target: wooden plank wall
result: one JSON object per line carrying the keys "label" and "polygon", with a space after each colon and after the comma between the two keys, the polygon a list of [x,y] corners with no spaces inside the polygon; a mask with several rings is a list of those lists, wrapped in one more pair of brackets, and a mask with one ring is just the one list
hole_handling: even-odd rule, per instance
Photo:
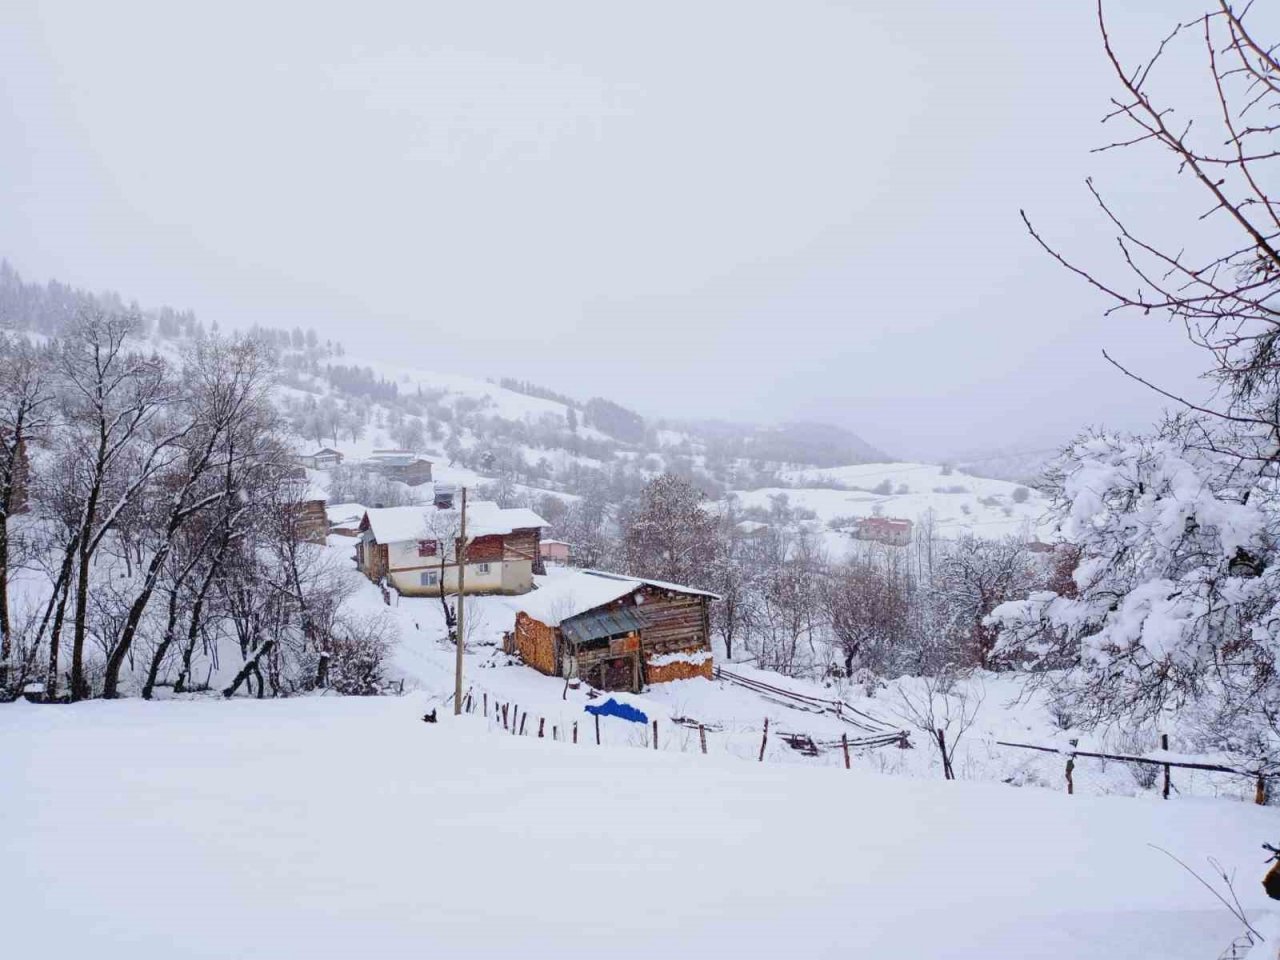
{"label": "wooden plank wall", "polygon": [[667,592],[646,586],[639,592],[644,600],[635,607],[645,625],[642,632],[644,653],[649,654],[688,652],[709,648],[709,638],[706,627],[708,598]]}

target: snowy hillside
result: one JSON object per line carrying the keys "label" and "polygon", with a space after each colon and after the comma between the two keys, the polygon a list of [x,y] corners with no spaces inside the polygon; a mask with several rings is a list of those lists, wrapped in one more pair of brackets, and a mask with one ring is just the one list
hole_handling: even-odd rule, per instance
{"label": "snowy hillside", "polygon": [[[742,508],[769,509],[775,498],[785,496],[791,507],[811,511],[823,526],[840,525],[841,520],[879,516],[912,520],[917,526],[930,522],[939,537],[952,538],[968,533],[988,538],[1017,536],[1029,539],[1051,537],[1046,521],[1047,501],[1039,491],[1006,481],[979,477],[933,464],[905,462],[860,464],[824,469],[787,470],[780,474],[789,486],[734,491]],[[828,534],[828,546],[844,545],[848,537]]]}

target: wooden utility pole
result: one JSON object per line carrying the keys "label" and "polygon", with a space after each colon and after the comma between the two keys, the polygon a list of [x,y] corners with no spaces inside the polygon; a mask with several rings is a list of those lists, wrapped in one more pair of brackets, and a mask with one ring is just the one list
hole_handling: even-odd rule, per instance
{"label": "wooden utility pole", "polygon": [[458,573],[458,594],[456,628],[456,656],[455,679],[455,715],[460,715],[462,710],[463,661],[464,651],[464,608],[465,586],[467,489],[464,485],[461,489],[461,506],[460,535],[457,549]]}

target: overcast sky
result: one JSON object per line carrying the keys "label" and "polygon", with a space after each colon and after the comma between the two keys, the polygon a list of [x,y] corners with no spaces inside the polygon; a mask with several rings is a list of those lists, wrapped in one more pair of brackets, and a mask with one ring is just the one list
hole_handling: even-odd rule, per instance
{"label": "overcast sky", "polygon": [[[1156,154],[1091,156],[1112,87],[1099,45],[1091,0],[845,2],[434,2],[338,4],[7,3],[0,21],[0,251],[27,277],[116,290],[145,304],[192,308],[208,324],[310,326],[359,355],[484,376],[520,376],[581,396],[605,395],[652,415],[777,420],[806,417],[845,425],[896,454],[922,455],[1055,442],[1084,424],[1143,425],[1163,405],[1105,365],[1102,348],[1178,388],[1201,363],[1176,331],[1151,318],[1102,318],[1103,301],[1043,256],[1022,230],[1017,209],[1025,206],[1047,233],[1098,265],[1110,263],[1111,241],[1089,205],[1082,178],[1093,173],[1123,207],[1162,222],[1177,206],[1170,163]],[[1137,53],[1162,36],[1173,17],[1198,7],[1178,0],[1114,0],[1118,39]]]}

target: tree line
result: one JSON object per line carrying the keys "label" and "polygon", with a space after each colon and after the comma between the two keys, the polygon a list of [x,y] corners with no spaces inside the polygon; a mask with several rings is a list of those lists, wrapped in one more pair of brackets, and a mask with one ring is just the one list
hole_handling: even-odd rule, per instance
{"label": "tree line", "polygon": [[384,624],[357,621],[341,610],[350,582],[308,538],[305,523],[310,492],[304,474],[291,464],[285,429],[270,393],[280,374],[277,352],[263,337],[202,335],[190,341],[179,360],[146,349],[140,316],[82,301],[74,317],[40,344],[15,335],[0,338],[0,653],[0,697],[38,692],[48,701],[120,696],[131,691],[150,698],[160,686],[187,692],[223,682],[227,697],[247,688],[262,696],[335,683],[370,691],[389,635]]}

